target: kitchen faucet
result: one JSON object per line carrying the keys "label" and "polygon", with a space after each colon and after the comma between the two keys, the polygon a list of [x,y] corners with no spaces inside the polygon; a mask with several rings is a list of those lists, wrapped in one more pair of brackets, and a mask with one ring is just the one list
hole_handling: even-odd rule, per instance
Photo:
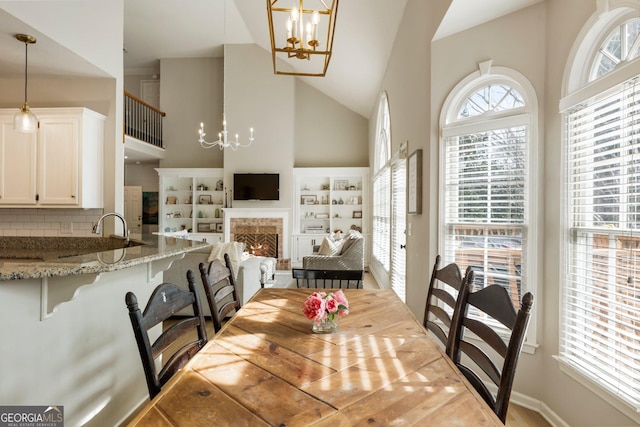
{"label": "kitchen faucet", "polygon": [[122,221],[123,225],[124,233],[122,237],[128,245],[130,239],[129,232],[125,218],[117,212],[111,212],[103,215],[99,218],[97,222],[93,227],[92,232],[96,234],[101,233],[101,225],[104,219],[109,216],[116,216]]}

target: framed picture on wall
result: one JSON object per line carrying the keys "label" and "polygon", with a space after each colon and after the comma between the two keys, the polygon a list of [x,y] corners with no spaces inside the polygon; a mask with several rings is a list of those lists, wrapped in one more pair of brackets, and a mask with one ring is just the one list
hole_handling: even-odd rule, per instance
{"label": "framed picture on wall", "polygon": [[408,214],[421,214],[422,208],[422,149],[417,149],[408,157],[408,195],[407,206]]}
{"label": "framed picture on wall", "polygon": [[211,232],[211,224],[209,223],[198,223],[197,226],[197,231],[200,232]]}
{"label": "framed picture on wall", "polygon": [[334,183],[334,190],[340,191],[347,190],[349,185],[349,181],[347,180],[335,180]]}
{"label": "framed picture on wall", "polygon": [[211,195],[200,195],[199,198],[199,204],[212,204],[212,199]]}
{"label": "framed picture on wall", "polygon": [[159,192],[142,192],[143,200],[143,205],[142,220],[143,224],[158,224],[158,206]]}
{"label": "framed picture on wall", "polygon": [[311,205],[316,204],[317,200],[317,196],[315,195],[302,195],[301,198],[301,204],[307,205]]}

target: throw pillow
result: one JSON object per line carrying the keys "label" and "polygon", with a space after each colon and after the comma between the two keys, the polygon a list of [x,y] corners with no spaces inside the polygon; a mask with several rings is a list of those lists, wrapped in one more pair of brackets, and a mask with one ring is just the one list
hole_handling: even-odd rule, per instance
{"label": "throw pillow", "polygon": [[318,251],[318,255],[333,256],[340,254],[344,241],[345,240],[334,240],[327,236],[323,240]]}
{"label": "throw pillow", "polygon": [[211,253],[208,259],[208,263],[214,260],[219,260],[224,264],[224,254],[227,253],[229,257],[235,277],[238,277],[239,265],[243,258],[244,243],[238,242],[217,242],[213,244]]}

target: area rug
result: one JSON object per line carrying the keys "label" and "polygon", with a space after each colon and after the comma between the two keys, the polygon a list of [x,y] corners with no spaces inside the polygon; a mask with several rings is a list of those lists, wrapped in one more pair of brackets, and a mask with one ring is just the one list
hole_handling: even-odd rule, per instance
{"label": "area rug", "polygon": [[266,282],[265,285],[266,288],[292,288],[296,287],[296,283],[292,276],[292,270],[277,270],[274,276],[274,279]]}

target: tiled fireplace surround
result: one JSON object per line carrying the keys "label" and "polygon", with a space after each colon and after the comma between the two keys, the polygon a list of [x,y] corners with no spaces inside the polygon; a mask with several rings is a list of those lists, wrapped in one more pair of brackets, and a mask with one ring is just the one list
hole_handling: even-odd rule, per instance
{"label": "tiled fireplace surround", "polygon": [[289,242],[290,238],[289,229],[289,209],[265,208],[227,208],[222,211],[224,211],[224,235],[227,236],[229,241],[235,241],[236,228],[241,227],[242,232],[247,233],[247,229],[256,234],[263,233],[271,233],[275,232],[278,236],[278,259],[285,259],[290,257],[289,252]]}

